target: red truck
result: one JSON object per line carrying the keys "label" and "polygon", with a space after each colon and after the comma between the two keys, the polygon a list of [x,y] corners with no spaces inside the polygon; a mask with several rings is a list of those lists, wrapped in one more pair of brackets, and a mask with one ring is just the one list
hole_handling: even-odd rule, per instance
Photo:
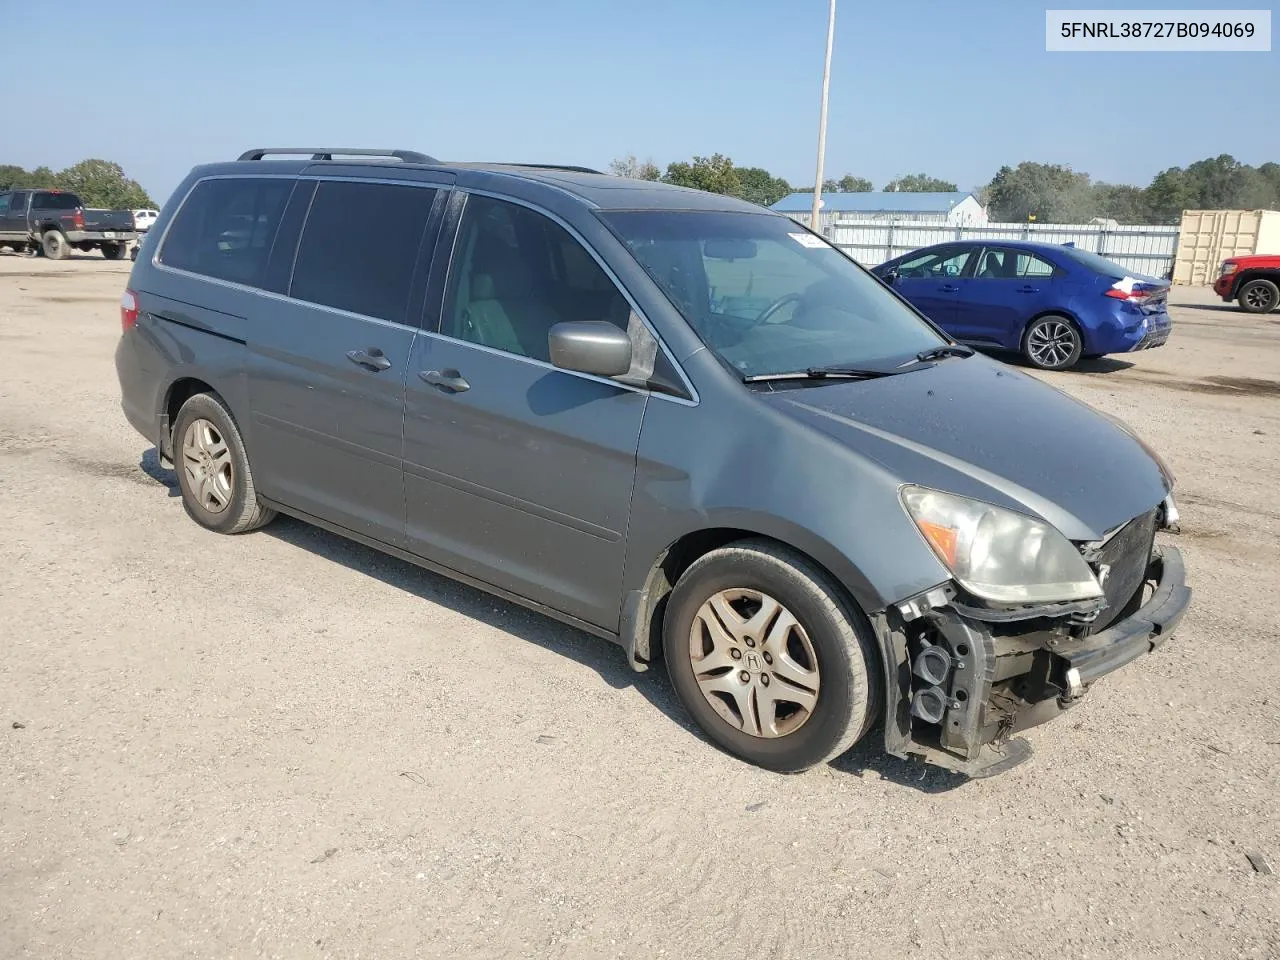
{"label": "red truck", "polygon": [[1236,301],[1245,312],[1265,314],[1275,309],[1280,302],[1280,254],[1237,256],[1223,261],[1220,274],[1214,284],[1214,291],[1225,301]]}

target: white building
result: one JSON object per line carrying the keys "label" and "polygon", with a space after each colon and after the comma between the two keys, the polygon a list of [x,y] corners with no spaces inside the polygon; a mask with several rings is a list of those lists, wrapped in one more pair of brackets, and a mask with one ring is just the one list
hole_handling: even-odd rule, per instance
{"label": "white building", "polygon": [[[971,192],[866,192],[858,193],[824,192],[821,197],[820,226],[823,230],[836,221],[853,220],[861,222],[877,221],[958,226],[981,226],[988,222],[988,212]],[[808,224],[813,198],[812,193],[793,193],[774,204],[771,209],[786,214],[799,222]]]}

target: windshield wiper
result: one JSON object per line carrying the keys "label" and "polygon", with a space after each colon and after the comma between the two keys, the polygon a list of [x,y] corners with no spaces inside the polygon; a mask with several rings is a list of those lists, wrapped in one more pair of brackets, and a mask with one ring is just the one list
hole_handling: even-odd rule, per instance
{"label": "windshield wiper", "polygon": [[905,371],[893,370],[879,370],[836,365],[820,367],[810,367],[803,370],[779,373],[754,375],[745,377],[743,382],[753,382],[783,380],[819,380],[831,378],[854,379],[871,379],[892,376]]}
{"label": "windshield wiper", "polygon": [[971,357],[975,352],[972,348],[959,344],[944,344],[916,354],[914,362],[926,362],[939,360],[949,357]]}

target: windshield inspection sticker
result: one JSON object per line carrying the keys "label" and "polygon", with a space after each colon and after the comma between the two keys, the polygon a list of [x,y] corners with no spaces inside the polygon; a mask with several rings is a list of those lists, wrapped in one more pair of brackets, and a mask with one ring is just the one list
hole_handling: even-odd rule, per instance
{"label": "windshield inspection sticker", "polygon": [[822,248],[828,245],[822,239],[814,235],[806,233],[789,233],[788,235],[803,247],[810,248]]}

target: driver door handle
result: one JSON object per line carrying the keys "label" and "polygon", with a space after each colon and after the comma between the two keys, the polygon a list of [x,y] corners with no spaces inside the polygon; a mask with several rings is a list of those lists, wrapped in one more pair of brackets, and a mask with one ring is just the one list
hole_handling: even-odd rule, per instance
{"label": "driver door handle", "polygon": [[470,388],[469,382],[455,369],[447,369],[442,371],[436,370],[420,371],[418,375],[426,383],[452,393],[464,392]]}
{"label": "driver door handle", "polygon": [[948,284],[938,288],[942,292],[952,293],[959,292],[960,288],[957,286]]}
{"label": "driver door handle", "polygon": [[375,372],[381,372],[391,367],[391,362],[379,348],[373,347],[364,350],[352,350],[347,352],[346,356],[352,362]]}

